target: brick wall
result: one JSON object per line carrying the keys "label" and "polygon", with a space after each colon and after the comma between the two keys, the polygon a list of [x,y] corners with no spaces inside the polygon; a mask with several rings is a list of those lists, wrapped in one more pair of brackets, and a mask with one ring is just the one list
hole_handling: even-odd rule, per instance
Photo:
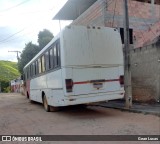
{"label": "brick wall", "polygon": [[[134,44],[135,44],[136,49],[131,52],[131,57],[132,65],[131,63],[132,71],[133,93],[133,100],[144,101],[142,102],[149,101],[158,101],[160,98],[160,62],[158,62],[158,58],[160,61],[160,44],[154,44],[144,47],[145,44],[150,44],[160,33],[160,22],[156,22],[160,19],[160,5],[156,5],[154,6],[148,3],[144,3],[131,0],[129,0],[129,5],[130,27],[133,28],[135,37],[136,39]],[[72,24],[77,25],[91,25],[100,26],[119,27],[123,27],[123,0],[98,0],[87,10],[79,17],[75,20],[74,20]],[[136,48],[141,46],[143,46],[143,48]],[[114,22],[113,20],[114,17]]]}
{"label": "brick wall", "polygon": [[[151,3],[153,1],[151,0],[135,0],[141,2]],[[155,5],[156,4],[160,4],[160,0],[154,0]]]}
{"label": "brick wall", "polygon": [[151,26],[150,27],[148,30],[142,33],[143,32],[138,33],[137,31],[136,38],[135,47],[138,48],[138,47],[142,47],[149,44],[153,43],[153,41],[156,37],[160,36],[160,22],[158,22],[156,23]]}
{"label": "brick wall", "polygon": [[160,100],[160,41],[156,43],[142,48],[138,48],[131,51],[131,69],[132,73],[133,99],[134,100],[146,102],[147,101],[156,101]]}
{"label": "brick wall", "polygon": [[[149,44],[155,37],[159,35],[160,28],[160,23],[156,22],[160,19],[160,5],[154,5],[154,6],[148,3],[144,3],[131,0],[129,0],[128,5],[130,21],[130,28],[134,28],[134,35],[136,38],[135,48]],[[88,9],[81,15],[75,20],[74,20],[72,24],[77,25],[90,25],[98,26],[119,27],[123,27],[123,10],[124,12],[123,5],[123,0],[98,0]],[[152,31],[148,33],[149,29],[157,29],[153,32],[157,34],[153,35]]]}
{"label": "brick wall", "polygon": [[97,1],[87,10],[75,20],[74,20],[72,24],[77,25],[89,25],[104,26],[104,12],[105,2],[104,0],[101,0]]}

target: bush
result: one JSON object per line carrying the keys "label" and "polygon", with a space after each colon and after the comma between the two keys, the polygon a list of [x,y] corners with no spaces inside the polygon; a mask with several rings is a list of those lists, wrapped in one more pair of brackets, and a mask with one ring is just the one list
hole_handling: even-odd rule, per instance
{"label": "bush", "polygon": [[5,88],[4,88],[3,92],[6,93],[12,92],[11,91],[9,86]]}
{"label": "bush", "polygon": [[1,91],[4,92],[9,92],[10,88],[9,85],[9,81],[2,81],[0,82],[1,84]]}

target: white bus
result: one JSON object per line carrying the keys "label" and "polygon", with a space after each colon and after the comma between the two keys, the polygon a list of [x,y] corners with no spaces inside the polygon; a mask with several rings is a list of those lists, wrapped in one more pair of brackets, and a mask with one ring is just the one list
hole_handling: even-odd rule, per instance
{"label": "white bus", "polygon": [[26,89],[26,95],[30,100],[38,102],[43,103],[44,107],[46,111],[50,111],[50,107],[51,109],[56,111],[58,107],[65,106],[91,103],[112,100],[116,99],[120,99],[124,97],[124,66],[123,59],[122,44],[120,34],[117,29],[103,27],[67,26],[40,51],[24,68],[25,81]]}

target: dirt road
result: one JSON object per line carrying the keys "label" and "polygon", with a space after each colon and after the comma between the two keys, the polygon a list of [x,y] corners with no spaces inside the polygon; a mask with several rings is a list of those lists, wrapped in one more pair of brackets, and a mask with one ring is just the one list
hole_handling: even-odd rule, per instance
{"label": "dirt road", "polygon": [[[151,115],[146,115],[126,112],[122,112],[118,110],[103,108],[100,107],[90,106],[87,108],[69,107],[59,112],[45,112],[42,105],[37,103],[33,104],[29,102],[29,101],[26,97],[19,94],[0,94],[0,135],[19,135],[17,134],[24,135],[156,135],[160,134],[160,117],[155,116]],[[124,144],[124,143],[128,144],[128,142],[118,142]],[[76,142],[62,142],[65,143],[74,143]],[[142,143],[152,143],[150,142],[140,142]],[[108,142],[100,142],[103,143],[110,143]],[[134,144],[139,142],[133,142]],[[45,143],[50,143],[49,141]],[[91,142],[93,143],[97,143],[97,142]],[[90,142],[86,142],[87,143],[92,143]],[[77,142],[78,143],[82,142]]]}

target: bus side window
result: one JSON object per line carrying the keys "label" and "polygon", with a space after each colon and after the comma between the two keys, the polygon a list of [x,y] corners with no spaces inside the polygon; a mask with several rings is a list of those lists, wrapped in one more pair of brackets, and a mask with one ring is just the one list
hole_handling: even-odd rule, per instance
{"label": "bus side window", "polygon": [[28,66],[28,71],[27,69],[28,73],[28,80],[30,77],[30,66]]}
{"label": "bus side window", "polygon": [[39,57],[38,62],[38,73],[40,74],[42,71],[41,59]]}
{"label": "bus side window", "polygon": [[50,66],[49,61],[50,63],[49,58],[49,53],[48,50],[45,54],[45,62],[46,70],[49,70],[49,64]]}
{"label": "bus side window", "polygon": [[23,76],[23,81],[26,81],[26,73],[24,71]]}
{"label": "bus side window", "polygon": [[37,76],[38,72],[38,61],[36,59],[35,66],[35,73]]}
{"label": "bus side window", "polygon": [[58,63],[57,58],[57,48],[55,44],[54,49],[54,66],[56,69],[57,65],[57,61]]}
{"label": "bus side window", "polygon": [[53,67],[53,51],[52,47],[49,51],[49,69],[52,69]]}
{"label": "bus side window", "polygon": [[42,59],[42,72],[45,72],[45,59],[44,54],[41,59]]}
{"label": "bus side window", "polygon": [[57,56],[58,66],[60,66],[60,41],[58,41],[56,45],[57,49]]}
{"label": "bus side window", "polygon": [[32,65],[32,74],[34,77],[36,73],[35,72],[35,61]]}
{"label": "bus side window", "polygon": [[26,71],[27,75],[26,74],[27,77],[27,81],[29,78],[29,67],[27,67]]}
{"label": "bus side window", "polygon": [[26,73],[25,71],[26,75],[26,81],[28,78],[27,67],[26,69]]}
{"label": "bus side window", "polygon": [[25,70],[25,82],[27,79],[27,70]]}
{"label": "bus side window", "polygon": [[30,66],[30,78],[33,76],[32,73],[33,75],[32,70],[32,63]]}

